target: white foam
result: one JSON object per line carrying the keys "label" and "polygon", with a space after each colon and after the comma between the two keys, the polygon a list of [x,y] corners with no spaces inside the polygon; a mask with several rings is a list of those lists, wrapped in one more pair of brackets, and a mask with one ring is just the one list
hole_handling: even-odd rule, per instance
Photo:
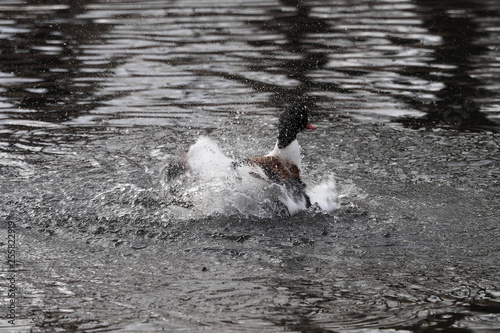
{"label": "white foam", "polygon": [[310,198],[312,204],[316,204],[324,211],[329,212],[334,210],[338,208],[338,193],[336,189],[336,183],[334,177],[330,174],[326,180],[314,186],[309,190],[306,191]]}
{"label": "white foam", "polygon": [[206,181],[209,181],[213,179],[224,177],[225,173],[231,168],[232,160],[226,156],[215,142],[206,136],[200,136],[197,142],[189,148],[186,160],[189,167],[195,173],[202,179]]}
{"label": "white foam", "polygon": [[[259,168],[243,164],[235,164],[233,159],[227,157],[217,143],[205,136],[200,136],[196,143],[191,146],[184,161],[188,169],[183,175],[167,179],[164,184],[173,203],[171,208],[174,215],[180,214],[185,217],[199,217],[220,214],[228,215],[239,214],[247,216],[270,217],[278,213],[288,212],[294,214],[306,208],[305,200],[298,202],[290,195],[285,187],[277,184],[272,184],[264,180],[265,176]],[[336,208],[336,195],[334,178],[328,178],[328,180],[313,187],[307,192],[313,204],[315,203],[323,210],[328,212]],[[255,177],[256,173],[261,175],[262,179]],[[176,209],[183,206],[188,209]]]}

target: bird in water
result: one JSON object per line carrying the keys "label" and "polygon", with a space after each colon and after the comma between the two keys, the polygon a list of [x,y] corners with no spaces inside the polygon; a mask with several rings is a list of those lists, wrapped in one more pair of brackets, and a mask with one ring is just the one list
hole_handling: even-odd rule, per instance
{"label": "bird in water", "polygon": [[258,168],[260,172],[251,172],[254,177],[262,179],[270,183],[283,185],[295,201],[305,203],[306,209],[312,205],[309,197],[305,191],[306,185],[301,178],[301,160],[300,147],[297,138],[297,134],[304,130],[309,129],[314,130],[318,128],[308,123],[308,113],[306,107],[291,107],[280,115],[278,127],[278,136],[276,144],[273,150],[268,155],[246,159],[242,163]]}
{"label": "bird in water", "polygon": [[[278,136],[276,144],[273,150],[265,156],[249,158],[235,162],[225,156],[216,143],[206,137],[200,137],[196,143],[191,146],[186,156],[176,163],[169,164],[164,170],[169,190],[174,198],[183,196],[177,194],[178,190],[182,190],[181,184],[188,179],[184,175],[195,175],[207,184],[211,184],[216,179],[226,181],[234,176],[234,180],[252,179],[272,185],[277,185],[283,195],[276,203],[277,210],[291,214],[301,209],[311,207],[311,201],[305,190],[307,185],[301,180],[301,161],[300,148],[297,138],[298,133],[306,129],[316,130],[316,127],[308,124],[308,113],[306,107],[291,107],[280,115],[278,126]],[[257,187],[261,187],[257,183],[253,182]],[[242,189],[235,189],[236,193]]]}

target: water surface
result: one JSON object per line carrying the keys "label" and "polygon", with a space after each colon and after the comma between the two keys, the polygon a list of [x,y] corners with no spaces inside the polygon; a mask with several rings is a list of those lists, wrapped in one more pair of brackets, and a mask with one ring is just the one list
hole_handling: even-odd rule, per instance
{"label": "water surface", "polygon": [[[498,76],[500,8],[496,1],[270,1],[217,1],[75,1],[68,3],[8,0],[0,3],[0,211],[2,248],[7,249],[8,222],[14,222],[16,238],[16,328],[22,331],[169,331],[246,332],[269,331],[321,332],[494,332],[500,330],[499,244],[499,117]],[[181,157],[201,134],[213,138],[228,157],[238,159],[267,153],[274,146],[278,113],[290,105],[307,105],[318,131],[299,134],[303,150],[304,180],[310,188],[335,178],[339,208],[329,214],[316,209],[289,217],[268,214],[209,213],[212,202],[208,196],[202,210],[183,205],[165,189],[165,166]],[[7,290],[2,288],[2,310],[8,302]],[[2,320],[1,329],[8,333],[12,325]],[[10,272],[3,268],[3,284]]]}

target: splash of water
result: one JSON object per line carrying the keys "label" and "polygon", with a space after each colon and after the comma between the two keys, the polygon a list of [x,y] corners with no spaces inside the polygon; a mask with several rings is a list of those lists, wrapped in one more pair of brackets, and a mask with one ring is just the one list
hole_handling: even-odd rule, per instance
{"label": "splash of water", "polygon": [[[267,182],[263,171],[253,166],[241,164],[225,155],[217,143],[208,137],[200,136],[195,144],[191,146],[187,154],[183,159],[176,161],[170,161],[163,171],[163,185],[166,196],[170,202],[169,207],[185,217],[197,217],[215,215],[240,215],[266,218],[278,215],[286,215],[293,214],[306,209],[305,200],[298,201],[289,190],[282,185]],[[337,208],[337,194],[333,177],[329,177],[326,181],[319,183],[307,191],[313,205],[313,209],[329,212]]]}

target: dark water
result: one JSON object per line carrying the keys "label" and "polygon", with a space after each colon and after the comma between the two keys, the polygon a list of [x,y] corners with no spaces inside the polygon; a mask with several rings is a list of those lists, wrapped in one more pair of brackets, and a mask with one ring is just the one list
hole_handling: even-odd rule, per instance
{"label": "dark water", "polygon": [[[7,1],[0,2],[0,205],[2,261],[1,331],[66,332],[148,331],[241,332],[276,331],[311,332],[496,332],[500,330],[499,210],[500,138],[497,125],[500,115],[500,4],[496,1],[218,1]],[[209,197],[198,207],[180,207],[165,189],[164,167],[184,153],[203,134],[215,139],[227,156],[237,159],[266,153],[274,146],[276,117],[287,105],[308,105],[317,132],[301,134],[305,182],[311,187],[335,178],[339,208],[329,213],[314,210],[289,217],[210,213],[215,201]],[[15,269],[10,269],[8,259],[9,234],[15,234]],[[11,300],[15,300],[15,327],[6,320]],[[15,296],[9,296],[9,278],[15,275]]]}

